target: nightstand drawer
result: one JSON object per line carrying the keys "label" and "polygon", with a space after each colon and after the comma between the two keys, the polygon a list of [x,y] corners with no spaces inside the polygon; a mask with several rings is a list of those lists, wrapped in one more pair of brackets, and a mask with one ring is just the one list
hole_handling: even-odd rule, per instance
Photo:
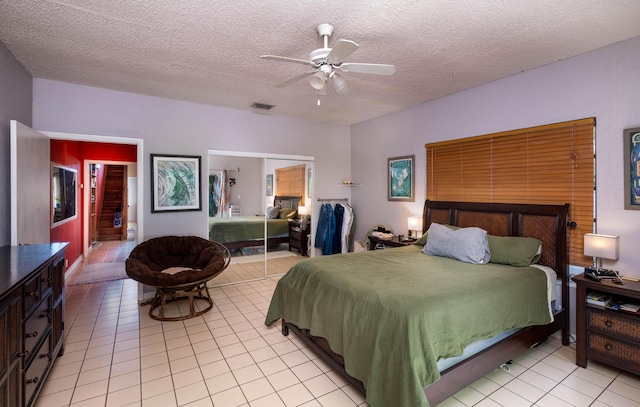
{"label": "nightstand drawer", "polygon": [[596,310],[592,308],[587,308],[587,329],[596,329],[606,335],[613,335],[631,340],[640,341],[640,320],[636,318],[624,317],[621,313],[617,314],[613,311],[604,311]]}
{"label": "nightstand drawer", "polygon": [[595,352],[624,361],[627,363],[640,364],[640,346],[632,345],[628,343],[590,332],[587,335],[587,347],[589,353]]}

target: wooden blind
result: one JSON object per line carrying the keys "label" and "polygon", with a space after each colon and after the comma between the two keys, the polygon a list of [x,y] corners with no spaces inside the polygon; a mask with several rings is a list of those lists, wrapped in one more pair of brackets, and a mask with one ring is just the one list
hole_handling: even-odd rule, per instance
{"label": "wooden blind", "polygon": [[431,200],[516,203],[561,204],[570,203],[570,218],[578,226],[569,229],[569,263],[576,265],[591,265],[592,259],[583,255],[583,234],[593,232],[595,180],[594,165],[594,140],[595,118],[546,125],[462,139],[426,144],[427,198]]}
{"label": "wooden blind", "polygon": [[287,196],[301,196],[300,206],[305,204],[305,171],[306,165],[300,165],[276,169],[275,171],[276,177],[276,195]]}

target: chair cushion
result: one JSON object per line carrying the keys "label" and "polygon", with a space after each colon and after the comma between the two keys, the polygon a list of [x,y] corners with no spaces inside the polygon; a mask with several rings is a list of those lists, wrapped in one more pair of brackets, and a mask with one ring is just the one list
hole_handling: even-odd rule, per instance
{"label": "chair cushion", "polygon": [[[135,247],[126,261],[126,272],[129,277],[144,284],[159,287],[170,287],[199,281],[213,277],[222,272],[228,265],[230,257],[228,250],[218,243],[195,236],[163,236],[143,242]],[[172,267],[179,267],[192,270],[173,274],[161,272]]]}

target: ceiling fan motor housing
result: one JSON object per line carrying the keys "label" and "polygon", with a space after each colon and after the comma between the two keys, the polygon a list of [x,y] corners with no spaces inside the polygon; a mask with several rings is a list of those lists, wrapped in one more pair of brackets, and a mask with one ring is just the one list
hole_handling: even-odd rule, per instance
{"label": "ceiling fan motor housing", "polygon": [[331,48],[320,48],[315,50],[310,53],[310,60],[316,64],[317,65],[319,65],[327,62],[326,58],[327,56],[331,50]]}

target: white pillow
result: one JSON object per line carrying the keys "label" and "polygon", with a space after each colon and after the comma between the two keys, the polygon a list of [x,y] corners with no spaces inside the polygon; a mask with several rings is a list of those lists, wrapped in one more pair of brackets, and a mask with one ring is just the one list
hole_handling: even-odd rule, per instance
{"label": "white pillow", "polygon": [[429,233],[427,242],[422,251],[426,254],[456,259],[465,262],[475,264],[483,264],[488,263],[491,257],[487,237],[487,232],[481,228],[473,227],[464,228],[453,230],[441,224],[432,223],[429,229]]}
{"label": "white pillow", "polygon": [[274,206],[276,207],[269,208],[267,211],[267,219],[277,219],[279,215],[280,211],[280,207],[278,206]]}

